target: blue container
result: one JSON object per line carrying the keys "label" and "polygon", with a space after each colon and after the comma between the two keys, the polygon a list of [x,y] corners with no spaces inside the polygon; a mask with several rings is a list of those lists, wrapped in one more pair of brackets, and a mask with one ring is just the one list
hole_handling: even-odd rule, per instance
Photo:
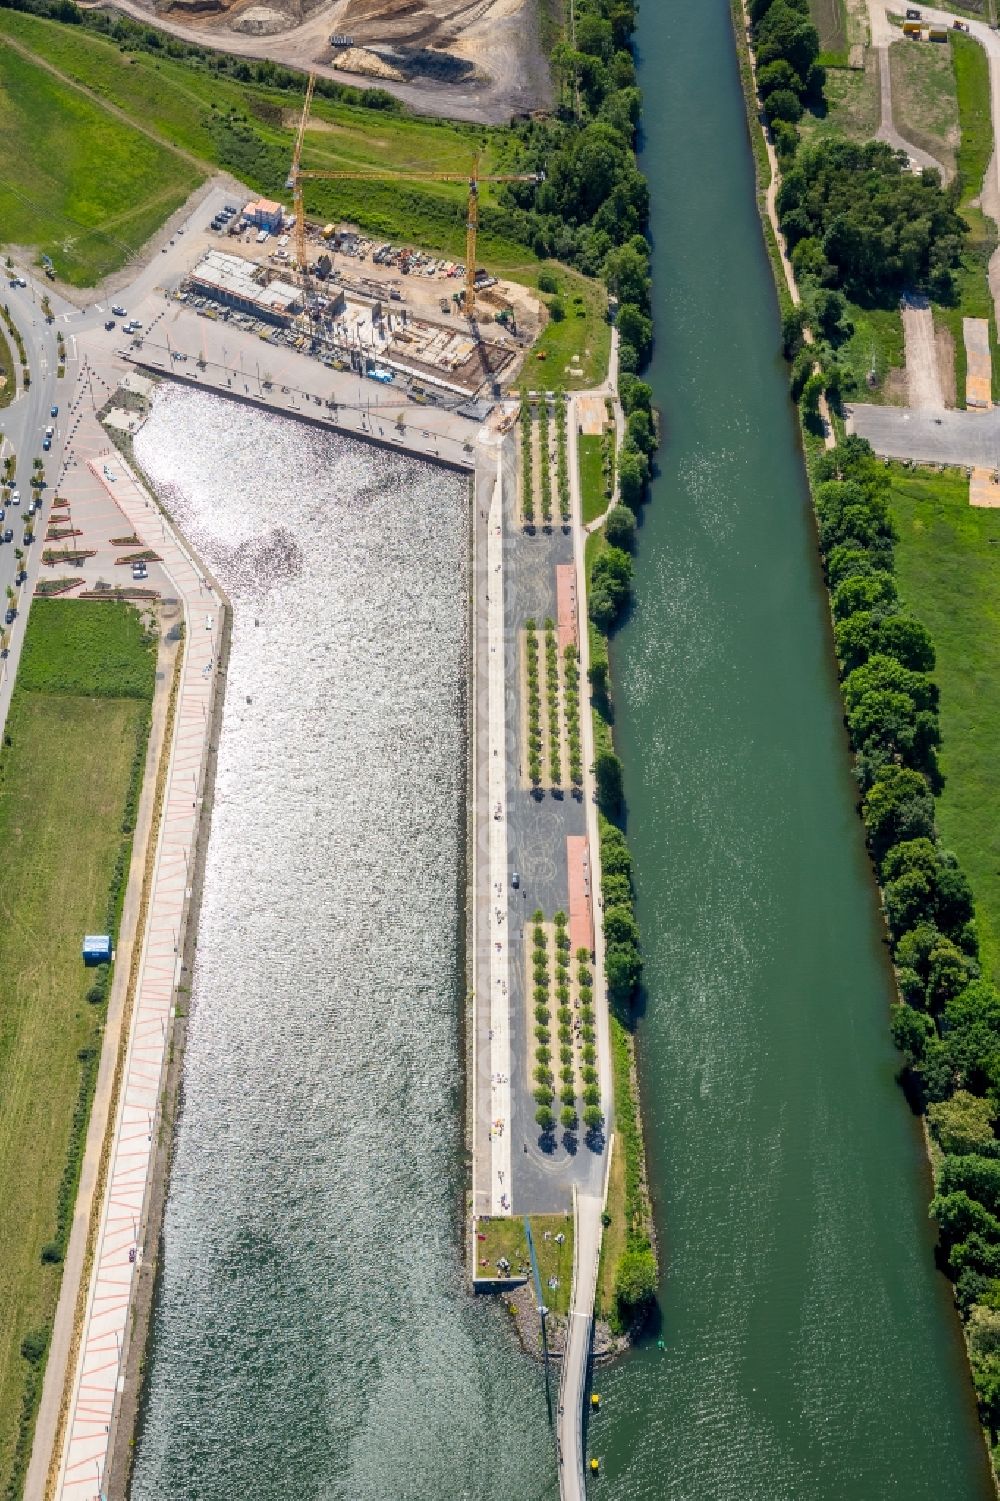
{"label": "blue container", "polygon": [[83,942],[82,952],[84,963],[88,965],[94,965],[111,961],[112,955],[112,941],[110,935],[85,935]]}

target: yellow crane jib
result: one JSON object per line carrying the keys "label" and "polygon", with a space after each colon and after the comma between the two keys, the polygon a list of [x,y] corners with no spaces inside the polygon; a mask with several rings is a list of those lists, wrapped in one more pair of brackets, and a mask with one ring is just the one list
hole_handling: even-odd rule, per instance
{"label": "yellow crane jib", "polygon": [[300,179],[300,160],[317,76],[311,72],[308,78],[307,88],[297,134],[289,176],[285,186],[293,193],[293,210],[295,214],[296,248],[296,260],[300,271],[305,271],[305,240],[304,217]]}
{"label": "yellow crane jib", "polygon": [[296,264],[303,277],[307,279],[308,269],[305,242],[305,216],[302,184],[305,180],[418,181],[466,182],[469,190],[466,224],[466,268],[464,306],[465,316],[472,318],[475,306],[475,268],[480,182],[495,183],[522,181],[541,182],[546,178],[543,172],[479,175],[479,157],[474,160],[471,174],[430,171],[370,170],[357,172],[317,169],[303,170],[299,164],[312,100],[316,74],[310,73],[308,84],[286,187],[292,192],[295,223]]}

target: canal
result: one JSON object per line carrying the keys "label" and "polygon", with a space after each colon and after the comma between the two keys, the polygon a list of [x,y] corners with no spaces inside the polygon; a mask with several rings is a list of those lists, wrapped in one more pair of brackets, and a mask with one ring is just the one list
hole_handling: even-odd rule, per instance
{"label": "canal", "polygon": [[665,443],[640,539],[635,613],[614,648],[618,743],[625,763],[648,991],[639,1035],[643,1098],[664,1271],[661,1336],[598,1381],[606,1401],[588,1436],[605,1469],[600,1494],[622,1501],[864,1501],[895,1496],[969,1501],[992,1494],[947,1284],[934,1270],[921,1139],[896,1084],[887,1024],[889,981],[850,777],[800,452],[779,349],[779,315],[758,221],[728,0],[664,0],[641,8],[638,38],[646,127],[641,161],[651,187],[657,345],[650,378],[665,419]]}

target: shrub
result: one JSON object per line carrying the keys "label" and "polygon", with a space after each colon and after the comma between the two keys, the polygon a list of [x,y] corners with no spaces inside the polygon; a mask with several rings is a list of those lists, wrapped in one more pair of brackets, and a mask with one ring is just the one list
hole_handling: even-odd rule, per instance
{"label": "shrub", "polygon": [[647,1312],[655,1302],[657,1287],[656,1261],[650,1248],[627,1250],[621,1258],[616,1272],[614,1290],[619,1312],[623,1319],[630,1321]]}

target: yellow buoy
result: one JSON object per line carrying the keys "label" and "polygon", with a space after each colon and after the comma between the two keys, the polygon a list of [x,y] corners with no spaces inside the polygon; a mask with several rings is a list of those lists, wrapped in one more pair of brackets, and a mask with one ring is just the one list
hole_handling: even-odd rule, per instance
{"label": "yellow buoy", "polygon": [[599,1460],[595,1457],[590,1460],[590,1469],[593,1474],[599,1473]]}
{"label": "yellow buoy", "polygon": [[599,1394],[593,1393],[591,1397],[591,1406],[596,1409],[600,1407],[601,1399]]}

